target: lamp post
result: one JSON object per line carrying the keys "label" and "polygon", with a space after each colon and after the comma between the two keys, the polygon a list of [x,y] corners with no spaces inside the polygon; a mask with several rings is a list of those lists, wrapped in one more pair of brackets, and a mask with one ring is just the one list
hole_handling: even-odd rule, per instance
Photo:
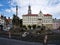
{"label": "lamp post", "polygon": [[8,30],[9,40],[11,37],[10,27],[7,27]]}
{"label": "lamp post", "polygon": [[44,44],[42,45],[47,45],[47,40],[48,38],[47,31],[44,37]]}
{"label": "lamp post", "polygon": [[11,37],[11,32],[9,30],[9,40]]}

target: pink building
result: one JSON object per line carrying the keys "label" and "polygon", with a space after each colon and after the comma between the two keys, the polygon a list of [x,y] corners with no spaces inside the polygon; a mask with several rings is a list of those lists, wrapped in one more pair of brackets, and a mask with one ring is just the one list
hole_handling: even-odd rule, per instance
{"label": "pink building", "polygon": [[57,18],[53,19],[53,29],[58,29],[60,25],[60,19],[55,19]]}

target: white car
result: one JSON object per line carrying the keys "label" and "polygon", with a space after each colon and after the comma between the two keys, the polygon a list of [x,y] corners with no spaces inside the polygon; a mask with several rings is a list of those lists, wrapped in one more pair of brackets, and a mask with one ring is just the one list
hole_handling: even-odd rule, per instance
{"label": "white car", "polygon": [[24,32],[22,35],[22,37],[26,37],[29,33],[28,32]]}

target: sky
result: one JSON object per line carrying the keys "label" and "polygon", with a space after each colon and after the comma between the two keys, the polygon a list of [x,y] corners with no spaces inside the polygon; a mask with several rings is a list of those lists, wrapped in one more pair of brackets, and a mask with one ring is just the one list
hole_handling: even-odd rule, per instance
{"label": "sky", "polygon": [[14,13],[15,14],[16,14],[16,10],[14,9],[16,9],[16,5],[18,5],[18,15],[21,19],[23,17],[21,16],[28,13],[28,6],[30,5],[31,6],[32,14],[39,14],[40,9],[41,10],[43,14],[47,14],[47,13],[52,15],[54,19],[55,18],[56,18],[60,19],[60,0],[0,0],[0,14],[1,14],[7,17],[11,17],[12,18]]}

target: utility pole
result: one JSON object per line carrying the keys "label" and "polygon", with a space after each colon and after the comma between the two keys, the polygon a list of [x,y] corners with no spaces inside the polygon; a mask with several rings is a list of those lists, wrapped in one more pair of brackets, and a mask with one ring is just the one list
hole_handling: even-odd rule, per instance
{"label": "utility pole", "polygon": [[47,35],[45,35],[44,40],[44,45],[47,45]]}
{"label": "utility pole", "polygon": [[44,37],[44,44],[42,45],[47,45],[47,40],[48,38],[47,31]]}
{"label": "utility pole", "polygon": [[8,34],[10,40],[11,36],[10,27],[6,28],[8,29]]}
{"label": "utility pole", "polygon": [[11,37],[11,32],[9,30],[9,40]]}

